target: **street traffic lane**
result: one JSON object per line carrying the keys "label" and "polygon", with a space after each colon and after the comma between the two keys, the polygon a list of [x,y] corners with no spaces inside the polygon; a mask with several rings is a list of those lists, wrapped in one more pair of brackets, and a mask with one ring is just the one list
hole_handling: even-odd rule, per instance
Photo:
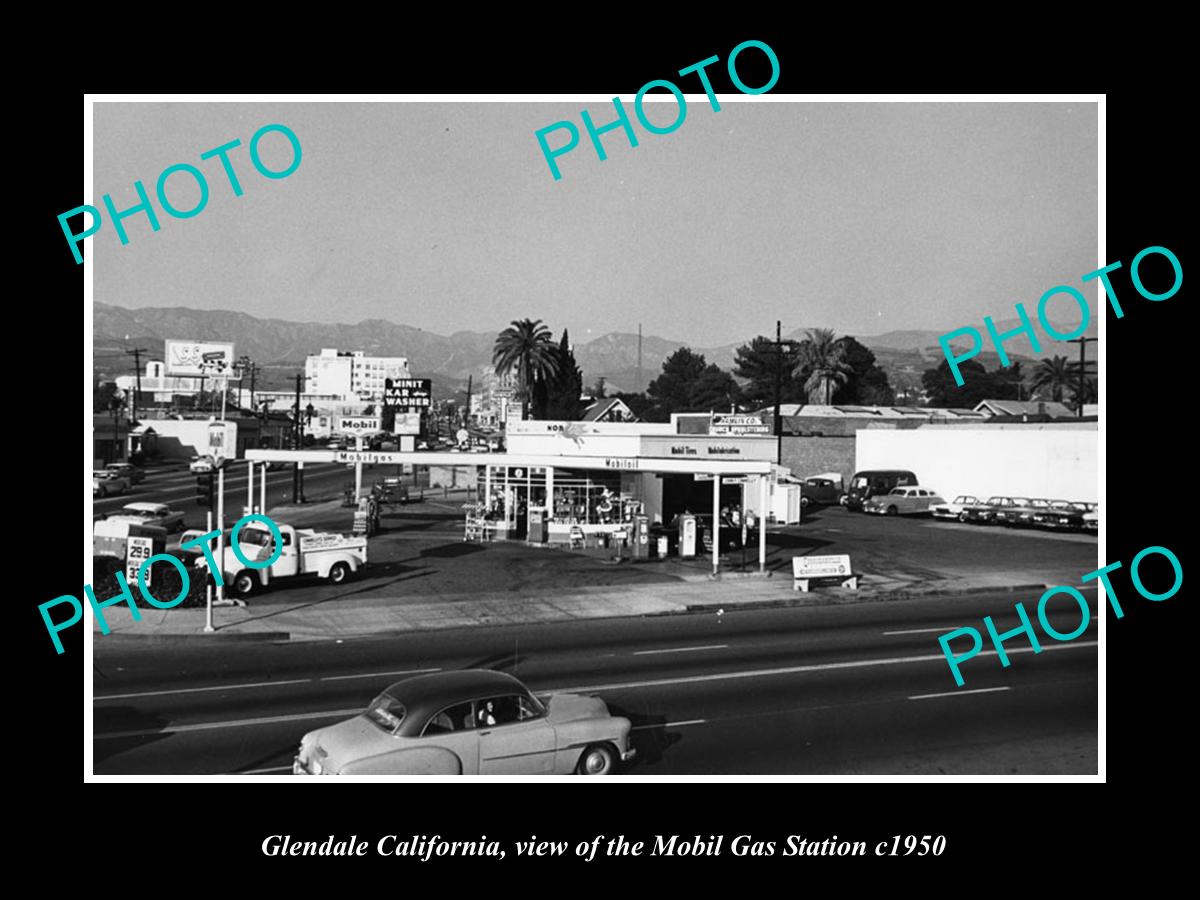
{"label": "street traffic lane", "polygon": [[[612,670],[645,674],[667,664],[675,671],[709,672],[714,665],[772,666],[907,653],[940,654],[939,635],[966,625],[982,630],[982,617],[990,614],[1000,631],[1019,624],[1013,608],[1018,594],[992,593],[837,606],[731,611],[680,616],[621,618],[481,629],[469,628],[320,642],[247,642],[194,638],[168,643],[127,638],[94,638],[95,692],[98,697],[144,693],[174,696],[189,692],[212,693],[223,686],[239,691],[259,685],[268,690],[327,679],[342,680],[375,673],[382,684],[396,672],[425,668],[520,667],[533,675],[572,671],[583,677],[601,677]],[[1063,632],[1072,631],[1079,621],[1078,609],[1072,604],[1051,607],[1049,621]],[[1084,640],[1096,638],[1096,589],[1085,588],[1092,621]],[[1029,610],[1036,598],[1022,598]]]}
{"label": "street traffic lane", "polygon": [[[615,713],[633,720],[640,759],[625,771],[631,774],[735,773],[844,771],[848,763],[877,755],[900,763],[914,754],[937,754],[941,749],[1095,733],[1096,723],[1096,647],[1082,644],[1036,657],[1014,654],[1014,665],[982,672],[968,688],[956,692],[943,664],[932,661],[904,663],[902,672],[881,677],[874,667],[839,668],[787,673],[736,673],[737,678],[710,672],[702,681],[687,675],[644,686],[584,685],[566,678],[553,682],[521,675],[535,691],[594,688]],[[370,697],[345,708],[329,708],[324,694],[309,712],[287,713],[282,706],[256,707],[259,716],[188,726],[179,731],[97,738],[94,747],[97,773],[211,773],[248,771],[287,765],[302,733],[358,713]],[[143,731],[173,726],[163,717],[143,716],[138,722]]]}

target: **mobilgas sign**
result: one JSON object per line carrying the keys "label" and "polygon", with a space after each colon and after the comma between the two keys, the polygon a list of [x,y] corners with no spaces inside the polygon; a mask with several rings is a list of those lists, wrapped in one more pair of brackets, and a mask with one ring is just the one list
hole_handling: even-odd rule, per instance
{"label": "mobilgas sign", "polygon": [[431,379],[386,379],[385,383],[384,404],[389,406],[412,409],[432,407],[431,392]]}

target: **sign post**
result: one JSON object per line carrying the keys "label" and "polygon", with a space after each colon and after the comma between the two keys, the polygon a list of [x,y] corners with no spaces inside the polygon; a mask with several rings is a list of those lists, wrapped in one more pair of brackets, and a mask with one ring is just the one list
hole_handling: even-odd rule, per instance
{"label": "sign post", "polygon": [[[207,633],[211,633],[215,631],[213,623],[213,595],[212,584],[206,578],[206,623],[203,630]],[[211,533],[212,529],[212,514],[211,509],[206,512],[206,534]]]}
{"label": "sign post", "polygon": [[[143,562],[153,556],[153,539],[149,537],[131,537],[127,537],[126,558],[126,582],[132,585],[136,583],[139,570]],[[148,588],[151,583],[151,568],[147,567],[145,574],[144,583]]]}

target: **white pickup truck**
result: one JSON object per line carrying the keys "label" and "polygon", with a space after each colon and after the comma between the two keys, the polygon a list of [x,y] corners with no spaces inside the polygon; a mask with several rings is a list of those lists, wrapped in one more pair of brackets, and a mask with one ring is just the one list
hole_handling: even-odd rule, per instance
{"label": "white pickup truck", "polygon": [[[298,529],[282,523],[277,523],[282,539],[282,553],[270,567],[255,569],[245,565],[228,545],[224,549],[222,564],[223,579],[236,595],[245,596],[275,580],[297,576],[314,574],[338,585],[367,564],[367,539],[363,537],[317,532],[311,529]],[[273,536],[265,524],[250,522],[240,529],[238,537],[242,555],[253,562],[266,561],[275,553]],[[207,558],[201,553],[196,562],[197,567],[207,568]]]}

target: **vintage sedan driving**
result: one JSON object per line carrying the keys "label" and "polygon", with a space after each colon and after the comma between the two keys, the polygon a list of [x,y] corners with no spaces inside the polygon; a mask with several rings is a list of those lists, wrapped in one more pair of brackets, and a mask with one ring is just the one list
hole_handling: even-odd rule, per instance
{"label": "vintage sedan driving", "polygon": [[932,504],[929,511],[934,518],[957,519],[966,506],[977,504],[980,502],[977,497],[970,495],[957,495],[953,501]]}
{"label": "vintage sedan driving", "polygon": [[293,774],[412,775],[612,774],[620,762],[632,759],[636,752],[630,743],[631,721],[611,715],[603,699],[568,693],[537,697],[511,674],[488,670],[460,670],[415,676],[390,685],[357,717],[304,735],[293,764]]}
{"label": "vintage sedan driving", "polygon": [[863,511],[867,513],[883,514],[892,516],[899,515],[923,515],[929,513],[931,505],[945,503],[944,499],[933,491],[918,485],[908,487],[898,487],[886,494],[872,496],[863,506]]}
{"label": "vintage sedan driving", "polygon": [[103,469],[93,471],[93,496],[107,497],[113,495],[123,495],[128,491],[130,486],[127,479],[114,471]]}
{"label": "vintage sedan driving", "polygon": [[192,457],[188,467],[193,474],[204,474],[216,471],[215,461],[213,457],[205,454]]}
{"label": "vintage sedan driving", "polygon": [[106,467],[107,470],[112,471],[125,478],[132,485],[138,484],[145,480],[145,472],[140,468],[129,463],[109,463]]}
{"label": "vintage sedan driving", "polygon": [[184,512],[171,509],[167,504],[147,502],[136,502],[127,504],[113,517],[123,517],[136,518],[143,521],[147,524],[153,524],[162,527],[169,533],[184,530]]}
{"label": "vintage sedan driving", "polygon": [[845,493],[842,484],[842,478],[840,474],[832,473],[831,474],[808,477],[801,484],[801,506],[806,509],[810,504],[819,505],[839,505]]}

